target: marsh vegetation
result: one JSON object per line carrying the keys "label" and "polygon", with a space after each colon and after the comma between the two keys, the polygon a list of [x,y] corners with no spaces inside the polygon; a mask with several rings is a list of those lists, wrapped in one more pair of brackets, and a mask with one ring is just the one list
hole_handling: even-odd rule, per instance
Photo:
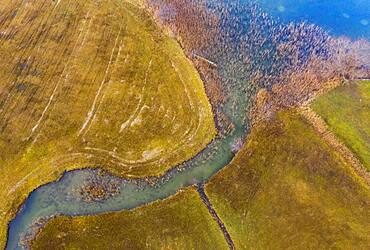
{"label": "marsh vegetation", "polygon": [[[13,66],[17,81],[5,81],[10,87],[4,86],[0,101],[0,110],[3,114],[4,143],[0,147],[4,152],[5,178],[9,178],[9,186],[4,192],[15,194],[14,200],[4,202],[4,223],[11,218],[29,191],[41,184],[57,178],[61,171],[90,166],[99,167],[122,177],[139,177],[143,179],[121,181],[129,184],[118,191],[119,201],[110,196],[105,199],[97,185],[87,186],[87,191],[103,198],[80,203],[65,199],[64,192],[68,191],[68,177],[33,191],[34,196],[53,205],[44,209],[32,199],[13,221],[21,221],[14,232],[23,232],[42,216],[89,214],[94,216],[78,217],[58,216],[48,222],[35,244],[42,246],[57,236],[56,247],[64,243],[79,246],[92,235],[101,234],[94,226],[101,224],[108,233],[118,223],[127,223],[127,219],[138,220],[136,213],[147,215],[154,212],[146,223],[122,229],[122,236],[106,233],[98,236],[92,245],[120,247],[128,238],[130,247],[144,247],[139,231],[155,236],[144,244],[159,247],[160,238],[170,247],[193,247],[199,245],[197,234],[187,228],[195,221],[199,227],[209,227],[213,233],[215,221],[211,225],[202,206],[195,205],[191,215],[177,207],[171,211],[173,219],[163,214],[169,204],[183,195],[175,193],[185,186],[207,182],[210,177],[225,166],[205,187],[214,211],[225,225],[237,248],[331,248],[369,248],[369,219],[369,189],[347,160],[320,135],[295,109],[347,79],[369,76],[370,59],[364,51],[370,51],[369,42],[332,37],[320,27],[307,23],[280,23],[261,10],[255,3],[245,4],[196,0],[149,0],[146,5],[157,24],[149,16],[148,12],[124,1],[89,1],[62,5],[58,2],[50,12],[37,12],[51,7],[40,3],[24,15],[25,22],[35,23],[35,34],[18,27],[2,36],[10,47],[16,35],[23,34],[35,47],[25,45],[23,53],[33,52],[15,63],[10,61],[3,65]],[[361,109],[355,125],[347,123],[351,136],[359,138],[354,144],[363,144],[356,153],[363,156],[367,130],[358,125],[364,121],[369,107],[353,102],[343,113],[346,119],[351,111]],[[37,39],[39,35],[46,41],[50,33],[43,30],[52,20],[41,13],[57,14],[59,10],[65,29],[58,31],[63,36],[52,46]],[[317,110],[330,110],[328,117],[323,116],[334,130],[335,110],[327,109],[329,101],[341,106],[341,101],[350,102],[351,97],[336,98],[328,95]],[[219,230],[216,236],[212,234],[201,248],[226,245]],[[3,27],[16,23],[19,13],[13,17],[10,7],[4,11]],[[200,79],[204,82],[205,89],[211,103],[218,135],[208,146],[215,133],[211,110]],[[23,104],[21,94],[28,90],[30,81],[37,87],[27,99]],[[106,211],[129,209],[142,205],[146,206],[129,211],[101,214]],[[153,218],[159,219],[158,232],[151,225]],[[165,172],[163,176],[148,180],[147,175],[159,175]],[[200,75],[196,71],[185,55],[192,60]],[[44,57],[54,63],[39,62]],[[181,44],[183,51],[174,39],[167,36],[175,37]],[[40,51],[59,53],[52,56]],[[347,142],[351,148],[351,138],[344,138]],[[50,72],[44,80],[42,72]],[[27,123],[19,123],[25,115]],[[168,239],[171,229],[176,233]],[[43,96],[36,90],[42,87]],[[17,107],[23,106],[24,115]],[[78,243],[79,236],[86,240]],[[86,11],[80,13],[76,6]],[[200,239],[207,237],[200,232]],[[167,197],[165,201],[154,202]]]}
{"label": "marsh vegetation", "polygon": [[33,1],[26,3],[18,1],[2,1],[0,8],[0,55],[1,59],[0,70],[0,178],[4,180],[0,194],[0,225],[1,248],[5,242],[6,226],[28,194],[37,187],[60,177],[65,170],[89,167],[100,167],[122,177],[143,177],[159,175],[179,163],[193,156],[208,144],[216,134],[211,109],[199,75],[192,64],[185,56],[176,40],[168,38],[156,25],[147,12],[125,1]]}

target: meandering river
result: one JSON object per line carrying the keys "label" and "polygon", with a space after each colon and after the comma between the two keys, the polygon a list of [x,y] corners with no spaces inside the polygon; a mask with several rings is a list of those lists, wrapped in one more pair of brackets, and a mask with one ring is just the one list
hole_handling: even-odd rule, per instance
{"label": "meandering river", "polygon": [[[135,208],[160,199],[164,199],[174,194],[181,188],[198,183],[204,182],[230,162],[238,150],[241,143],[245,138],[249,129],[249,122],[247,114],[251,106],[252,98],[256,91],[244,77],[238,77],[238,73],[235,69],[235,65],[231,69],[226,61],[220,60],[218,62],[222,76],[228,79],[226,86],[228,98],[226,103],[219,108],[232,125],[232,129],[223,131],[221,136],[216,138],[202,151],[193,158],[173,168],[153,183],[145,180],[135,180],[123,179],[113,176],[107,176],[116,182],[119,188],[118,193],[100,201],[86,201],[76,194],[82,184],[99,174],[99,170],[89,169],[76,170],[65,173],[61,179],[38,188],[31,193],[14,219],[10,222],[6,249],[22,249],[26,247],[22,243],[25,239],[33,237],[38,228],[37,224],[40,220],[47,219],[60,215],[76,216],[100,214],[101,213]],[[288,5],[282,4],[276,7],[279,12],[286,12]],[[348,14],[343,12],[342,17],[346,19]],[[360,25],[366,26],[365,18]]]}
{"label": "meandering river", "polygon": [[225,136],[216,138],[202,151],[192,159],[181,164],[168,172],[157,180],[155,184],[142,180],[137,180],[121,179],[110,175],[119,185],[119,193],[109,198],[98,201],[88,202],[75,195],[76,191],[94,175],[100,174],[98,170],[88,169],[77,170],[65,173],[61,179],[38,188],[31,193],[15,218],[9,225],[8,237],[6,249],[22,249],[25,247],[20,243],[35,233],[35,226],[40,219],[46,219],[58,215],[67,215],[71,216],[90,215],[113,211],[117,211],[134,208],[157,200],[166,198],[174,194],[180,189],[184,187],[205,181],[230,162],[238,149],[238,146],[244,138],[248,129],[247,111],[250,106],[250,98],[243,90],[249,85],[244,82],[236,81],[229,88],[229,98],[223,108],[223,112],[230,120],[234,126]]}

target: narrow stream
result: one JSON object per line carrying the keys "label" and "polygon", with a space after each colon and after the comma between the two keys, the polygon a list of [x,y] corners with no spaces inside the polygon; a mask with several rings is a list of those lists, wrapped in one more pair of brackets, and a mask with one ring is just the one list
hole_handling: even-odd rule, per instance
{"label": "narrow stream", "polygon": [[[7,244],[6,249],[27,249],[27,240],[33,237],[40,226],[47,220],[55,216],[62,215],[74,216],[91,215],[114,211],[132,209],[160,199],[164,199],[176,193],[180,189],[195,184],[203,183],[232,160],[249,130],[249,121],[247,114],[250,109],[253,97],[257,90],[256,86],[250,83],[248,76],[255,72],[270,76],[273,68],[277,73],[283,72],[284,62],[274,48],[279,47],[267,42],[261,47],[257,41],[248,46],[249,51],[242,53],[242,47],[235,46],[235,50],[229,49],[229,40],[225,42],[224,50],[211,47],[209,51],[201,54],[218,65],[221,77],[226,81],[222,83],[228,97],[226,103],[216,108],[229,120],[233,128],[229,130],[226,126],[219,126],[219,131],[222,136],[216,138],[203,150],[193,158],[175,167],[157,180],[154,184],[143,180],[130,180],[108,175],[109,179],[114,181],[119,186],[119,192],[103,200],[87,201],[76,195],[76,190],[80,190],[82,185],[95,176],[99,175],[100,171],[96,169],[85,169],[66,172],[60,180],[42,186],[34,190],[29,196],[15,218],[9,223]],[[226,28],[236,32],[228,32],[231,43],[239,41],[233,37],[240,32],[231,29],[245,28],[244,32],[245,36],[239,39],[240,43],[245,38],[253,41],[253,37],[266,37],[267,41],[277,41],[270,32],[272,23],[264,18],[255,20],[262,23],[256,26],[263,31],[253,36],[255,29],[247,30],[245,23],[249,15],[244,18],[240,18],[238,25],[235,24],[235,19],[231,18],[222,24]],[[254,62],[247,69],[242,60]],[[269,54],[257,52],[264,52],[271,47]]]}
{"label": "narrow stream", "polygon": [[142,180],[128,180],[108,175],[119,185],[119,192],[111,197],[104,200],[87,202],[75,193],[85,183],[95,175],[98,175],[100,171],[96,169],[85,169],[66,172],[60,180],[47,184],[36,189],[31,193],[15,218],[9,224],[7,244],[6,249],[26,249],[26,239],[32,238],[39,227],[38,223],[42,220],[46,220],[58,215],[78,216],[85,215],[92,215],[101,213],[135,208],[157,200],[166,198],[176,193],[179,189],[205,181],[230,162],[238,149],[237,145],[243,140],[248,128],[248,120],[245,113],[250,105],[250,100],[242,89],[249,85],[240,83],[228,88],[230,91],[228,100],[223,107],[223,111],[234,125],[232,130],[222,138],[216,138],[202,151],[192,159],[177,166],[158,179],[154,185]]}

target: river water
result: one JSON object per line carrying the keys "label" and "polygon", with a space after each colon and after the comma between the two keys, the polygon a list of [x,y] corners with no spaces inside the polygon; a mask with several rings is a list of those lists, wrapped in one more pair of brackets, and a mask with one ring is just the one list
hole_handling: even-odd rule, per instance
{"label": "river water", "polygon": [[[76,195],[76,191],[91,178],[99,174],[99,170],[87,169],[66,172],[61,179],[38,188],[31,193],[14,219],[9,225],[8,237],[6,249],[23,249],[22,240],[35,234],[35,223],[40,219],[46,219],[59,215],[67,215],[71,216],[99,214],[104,212],[117,211],[134,208],[157,200],[166,198],[174,194],[183,187],[204,182],[231,161],[248,132],[249,128],[249,121],[246,115],[249,110],[256,90],[252,88],[250,83],[236,73],[234,68],[228,67],[228,63],[219,58],[211,58],[221,65],[221,75],[228,78],[227,86],[228,100],[220,109],[233,125],[233,129],[222,132],[223,136],[215,139],[202,151],[196,156],[171,170],[157,180],[155,184],[142,180],[126,180],[112,176],[108,177],[117,182],[120,190],[116,195],[103,200],[86,202],[80,196]],[[285,0],[275,1],[261,0],[262,8],[270,13],[279,17],[284,21],[296,21],[303,18],[326,27],[335,34],[348,35],[354,38],[361,37],[369,37],[369,30],[365,20],[368,20],[368,16],[360,14],[363,7],[369,5],[369,1],[356,1],[352,0],[346,1],[301,1]],[[336,19],[339,12],[346,21],[358,19],[355,24],[349,24],[348,28],[335,26],[342,21]],[[348,6],[343,2],[358,2],[357,14],[350,8],[346,10],[337,9],[341,6]],[[333,13],[327,15],[328,19],[323,19],[319,13],[333,5]]]}
{"label": "river water", "polygon": [[229,86],[229,99],[223,107],[223,111],[234,125],[234,128],[228,132],[225,136],[216,138],[202,151],[192,159],[181,164],[168,172],[163,176],[153,185],[144,180],[126,180],[111,176],[115,181],[119,183],[119,193],[107,199],[93,202],[86,202],[75,192],[80,188],[82,183],[88,182],[93,176],[98,174],[99,170],[85,169],[66,172],[60,180],[42,186],[33,191],[29,196],[14,220],[12,220],[9,226],[7,246],[6,249],[23,249],[21,242],[26,238],[35,233],[35,225],[39,219],[48,218],[58,215],[68,215],[72,216],[97,214],[112,211],[118,211],[126,209],[130,209],[161,199],[168,197],[174,194],[183,187],[189,186],[197,183],[201,183],[208,179],[232,160],[233,156],[248,130],[248,119],[246,119],[246,113],[250,106],[250,99],[243,89],[247,88],[249,84],[239,81],[235,81],[235,83]]}

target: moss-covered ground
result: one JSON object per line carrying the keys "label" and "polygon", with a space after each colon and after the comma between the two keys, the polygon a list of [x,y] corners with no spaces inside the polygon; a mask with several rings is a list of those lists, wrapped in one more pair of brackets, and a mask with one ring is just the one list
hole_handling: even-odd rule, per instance
{"label": "moss-covered ground", "polygon": [[356,81],[339,87],[328,93],[320,97],[312,104],[312,108],[323,118],[330,128],[346,145],[358,158],[365,167],[370,171],[370,81]]}
{"label": "moss-covered ground", "polygon": [[200,199],[199,195],[194,188],[189,188],[163,201],[160,201],[129,211],[118,212],[95,216],[79,217],[58,217],[50,221],[32,243],[32,249],[228,249],[226,242],[220,229]]}
{"label": "moss-covered ground", "polygon": [[237,249],[370,249],[370,194],[368,188],[353,171],[351,167],[335,152],[326,144],[309,124],[298,114],[293,111],[278,113],[276,120],[253,129],[244,148],[239,152],[233,162],[210,180],[206,187],[206,193],[218,214],[225,224]]}
{"label": "moss-covered ground", "polygon": [[156,25],[146,11],[137,7],[138,0],[123,1],[119,0],[33,1],[5,0],[0,3],[0,185],[0,249],[5,242],[6,226],[30,191],[43,184],[55,180],[66,170],[87,167],[101,167],[117,175],[125,177],[141,177],[159,175],[175,165],[195,155],[216,135],[212,113],[199,75],[176,41],[167,37]]}

